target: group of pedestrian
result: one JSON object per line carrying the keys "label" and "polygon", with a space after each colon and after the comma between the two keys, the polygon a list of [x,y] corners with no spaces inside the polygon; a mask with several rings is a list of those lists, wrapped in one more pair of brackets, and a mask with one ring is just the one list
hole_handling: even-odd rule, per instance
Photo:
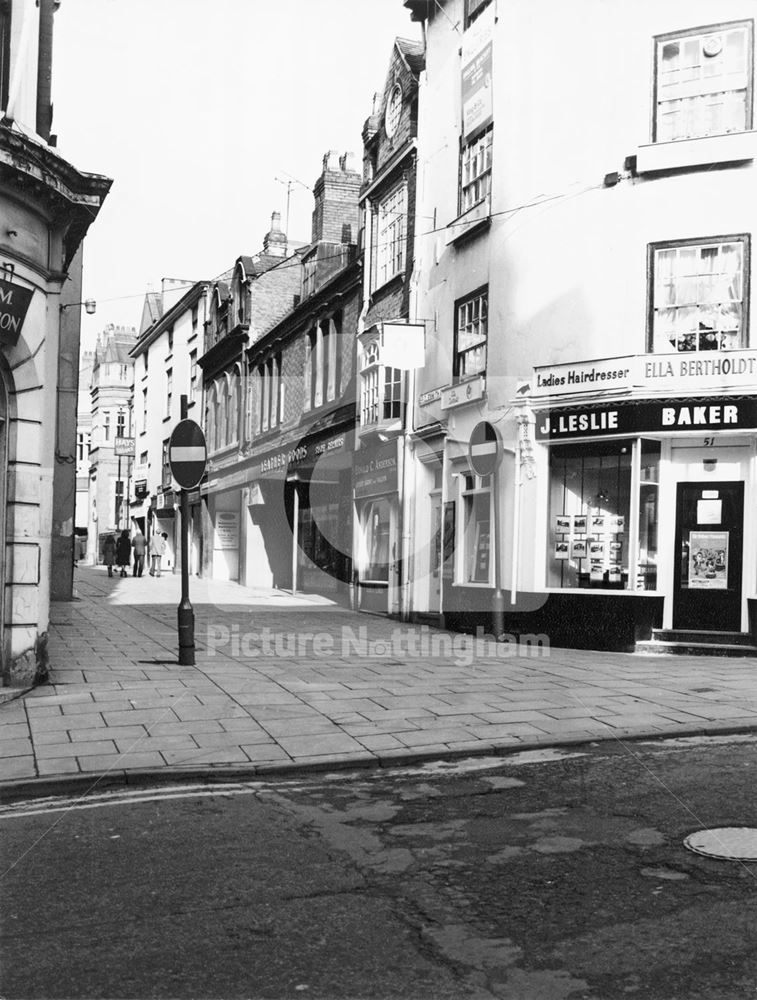
{"label": "group of pedestrian", "polygon": [[[124,529],[118,539],[111,534],[106,537],[103,544],[103,554],[104,562],[108,569],[108,576],[112,578],[114,565],[119,568],[121,577],[126,577],[131,563],[131,555],[133,550],[134,558],[132,576],[142,577],[148,545],[144,535],[138,530],[133,539],[130,539],[128,530]],[[162,559],[165,553],[168,535],[164,532],[153,534],[149,546],[150,565],[149,572],[151,576],[160,577]]]}

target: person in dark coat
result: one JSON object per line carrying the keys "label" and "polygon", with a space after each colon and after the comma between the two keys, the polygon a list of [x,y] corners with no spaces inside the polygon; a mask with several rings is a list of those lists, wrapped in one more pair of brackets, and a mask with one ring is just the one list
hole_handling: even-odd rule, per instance
{"label": "person in dark coat", "polygon": [[131,542],[129,536],[128,530],[124,529],[119,537],[117,545],[117,561],[120,568],[120,577],[127,577],[127,568],[130,564],[131,558]]}
{"label": "person in dark coat", "polygon": [[103,544],[103,560],[108,569],[109,578],[113,576],[113,567],[116,556],[116,542],[114,537],[112,534],[105,537]]}

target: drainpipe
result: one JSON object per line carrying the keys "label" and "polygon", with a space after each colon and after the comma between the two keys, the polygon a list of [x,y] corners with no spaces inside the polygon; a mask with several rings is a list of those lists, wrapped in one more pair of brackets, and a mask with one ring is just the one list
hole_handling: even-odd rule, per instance
{"label": "drainpipe", "polygon": [[47,143],[50,139],[52,122],[52,64],[53,42],[53,20],[55,5],[55,0],[39,0],[39,36],[37,86],[36,131]]}

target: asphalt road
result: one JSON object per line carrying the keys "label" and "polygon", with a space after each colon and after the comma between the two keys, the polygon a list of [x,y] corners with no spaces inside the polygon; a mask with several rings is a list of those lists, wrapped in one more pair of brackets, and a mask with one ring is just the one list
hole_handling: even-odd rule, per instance
{"label": "asphalt road", "polygon": [[739,737],[651,744],[603,745],[572,752],[477,760],[387,771],[356,772],[210,788],[197,786],[96,793],[83,800],[51,800],[12,804],[1,809],[0,997],[21,998],[272,998],[460,1000],[740,1000],[757,996],[757,865],[714,860],[687,851],[681,843],[688,833],[706,826],[757,826],[757,739]]}

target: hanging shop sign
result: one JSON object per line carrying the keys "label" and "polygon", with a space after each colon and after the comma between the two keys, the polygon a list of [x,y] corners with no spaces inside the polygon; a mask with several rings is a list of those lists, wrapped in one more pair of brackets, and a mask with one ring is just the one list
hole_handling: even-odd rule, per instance
{"label": "hanging shop sign", "polygon": [[755,429],[757,425],[757,398],[711,397],[670,400],[627,402],[595,406],[562,407],[535,411],[535,431],[537,440],[564,440],[626,434]]}
{"label": "hanging shop sign", "polygon": [[392,441],[370,448],[362,449],[355,455],[353,484],[355,498],[357,499],[397,492],[398,480],[397,441]]}
{"label": "hanging shop sign", "polygon": [[0,342],[14,346],[18,341],[34,291],[6,280],[0,280]]}
{"label": "hanging shop sign", "polygon": [[637,393],[686,393],[704,391],[709,394],[747,386],[754,386],[757,382],[757,350],[738,350],[654,355],[643,355],[538,367],[534,369],[532,396],[548,398],[579,394],[618,391]]}
{"label": "hanging shop sign", "polygon": [[494,5],[490,5],[464,33],[462,45],[462,69],[461,78],[463,134],[466,141],[475,133],[490,124],[493,119],[492,67],[492,57],[494,21]]}

